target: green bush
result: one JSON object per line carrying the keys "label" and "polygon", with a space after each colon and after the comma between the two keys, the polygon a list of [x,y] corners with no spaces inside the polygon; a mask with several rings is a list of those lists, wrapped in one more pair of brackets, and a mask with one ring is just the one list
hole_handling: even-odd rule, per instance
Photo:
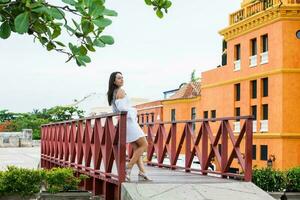
{"label": "green bush", "polygon": [[74,171],[70,168],[51,168],[53,169],[47,171],[46,176],[46,181],[45,179],[46,187],[47,191],[51,193],[55,193],[61,191],[63,191],[76,190],[79,184],[79,183],[84,179],[88,177],[84,175],[82,175],[78,178],[74,176]]}
{"label": "green bush", "polygon": [[49,170],[39,170],[20,168],[13,166],[8,166],[7,171],[0,171],[0,196],[15,195],[25,196],[29,196],[38,193],[40,190],[42,185],[45,185],[47,192],[54,193],[62,191],[76,190],[80,182],[89,176],[82,175],[78,178],[74,175],[74,171],[70,168],[53,168]]}
{"label": "green bush", "polygon": [[20,168],[13,166],[8,166],[7,170],[3,172],[0,173],[0,193],[1,195],[5,195],[18,194],[22,196],[29,196],[39,192],[43,177],[44,172],[41,170],[37,170]]}
{"label": "green bush", "polygon": [[300,167],[296,167],[291,169],[286,172],[287,183],[286,190],[289,192],[300,192]]}
{"label": "green bush", "polygon": [[286,187],[286,182],[285,173],[271,168],[264,168],[260,169],[255,169],[253,170],[252,181],[253,183],[262,189],[269,192],[279,192],[284,191],[284,190]]}

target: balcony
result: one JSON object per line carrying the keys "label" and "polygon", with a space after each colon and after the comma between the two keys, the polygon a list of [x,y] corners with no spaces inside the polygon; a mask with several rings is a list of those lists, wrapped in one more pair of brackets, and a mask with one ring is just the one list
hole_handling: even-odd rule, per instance
{"label": "balcony", "polygon": [[248,66],[253,67],[257,66],[257,55],[254,55],[249,58],[250,60],[250,65]]}
{"label": "balcony", "polygon": [[236,133],[240,133],[240,121],[235,121],[237,122],[233,122],[234,129],[233,132]]}
{"label": "balcony", "polygon": [[234,60],[234,71],[239,71],[241,67],[241,61],[240,60],[236,60],[235,62]]}
{"label": "balcony", "polygon": [[268,132],[268,120],[261,120],[260,123],[260,132]]}
{"label": "balcony", "polygon": [[257,120],[253,121],[253,125],[252,130],[253,128],[253,133],[256,133],[257,131],[257,121],[255,121]]}
{"label": "balcony", "polygon": [[232,25],[239,22],[256,14],[272,8],[275,7],[277,7],[282,4],[290,6],[291,5],[300,4],[300,0],[268,0],[264,2],[258,1],[257,1],[246,6],[239,10],[235,12],[230,15],[230,25]]}
{"label": "balcony", "polygon": [[268,63],[268,52],[264,52],[260,54],[261,56],[261,63],[259,64],[264,64]]}

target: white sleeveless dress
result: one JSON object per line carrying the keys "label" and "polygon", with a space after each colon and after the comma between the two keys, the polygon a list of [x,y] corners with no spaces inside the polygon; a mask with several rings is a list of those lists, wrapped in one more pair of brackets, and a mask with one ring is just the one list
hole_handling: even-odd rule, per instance
{"label": "white sleeveless dress", "polygon": [[121,99],[115,99],[115,92],[113,97],[112,104],[112,108],[113,112],[123,111],[127,111],[127,115],[126,132],[127,136],[126,137],[126,143],[130,143],[135,141],[139,139],[141,137],[145,137],[143,130],[142,130],[137,122],[137,110],[130,105],[130,103],[129,99],[126,94],[125,97]]}

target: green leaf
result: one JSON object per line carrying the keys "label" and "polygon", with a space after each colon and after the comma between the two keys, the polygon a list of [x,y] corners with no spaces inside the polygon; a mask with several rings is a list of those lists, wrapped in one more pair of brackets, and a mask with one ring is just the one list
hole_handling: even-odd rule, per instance
{"label": "green leaf", "polygon": [[98,47],[105,47],[105,43],[103,42],[99,39],[95,39],[93,44]]}
{"label": "green leaf", "polygon": [[76,27],[80,32],[81,30],[80,25],[73,19],[72,20],[73,22]]}
{"label": "green leaf", "polygon": [[50,41],[47,45],[47,50],[50,51],[54,49],[55,48],[56,48],[55,44],[54,43]]}
{"label": "green leaf", "polygon": [[100,37],[100,40],[104,43],[110,45],[114,44],[114,40],[112,36],[104,35]]}
{"label": "green leaf", "polygon": [[172,2],[167,0],[165,3],[164,8],[168,9],[169,8],[171,7],[172,3]]}
{"label": "green leaf", "polygon": [[5,4],[10,2],[10,0],[0,0],[1,5],[2,4]]}
{"label": "green leaf", "polygon": [[54,39],[58,37],[61,33],[61,29],[58,25],[57,27],[55,27],[51,36],[51,39]]}
{"label": "green leaf", "polygon": [[63,26],[69,31],[74,34],[75,32],[76,34],[76,30],[75,30],[66,24]]}
{"label": "green leaf", "polygon": [[34,31],[35,31],[40,34],[48,32],[47,31],[47,27],[44,22],[40,21],[36,21],[33,25],[33,27]]}
{"label": "green leaf", "polygon": [[156,14],[159,18],[163,18],[163,13],[159,8],[156,12]]}
{"label": "green leaf", "polygon": [[50,11],[51,10],[44,6],[40,6],[42,7],[37,7],[33,9],[32,8],[32,12],[39,13],[46,13],[50,15],[51,15]]}
{"label": "green leaf", "polygon": [[94,52],[96,51],[93,46],[94,45],[88,44],[86,44],[86,47],[89,51]]}
{"label": "green leaf", "polygon": [[45,37],[40,37],[39,40],[43,45],[47,43],[48,41],[49,40]]}
{"label": "green leaf", "polygon": [[76,62],[78,66],[86,66],[84,62],[78,57],[74,58],[76,59]]}
{"label": "green leaf", "polygon": [[88,56],[84,55],[85,56],[78,56],[78,58],[82,61],[86,63],[90,63],[91,61],[91,60]]}
{"label": "green leaf", "polygon": [[0,38],[5,39],[6,39],[10,36],[11,32],[11,28],[10,27],[9,22],[5,21],[7,22],[2,23],[2,25],[0,27]]}
{"label": "green leaf", "polygon": [[53,41],[60,46],[65,47],[65,46],[62,42],[58,41]]}
{"label": "green leaf", "polygon": [[145,3],[148,5],[152,5],[152,0],[145,0]]}
{"label": "green leaf", "polygon": [[110,16],[118,16],[118,13],[116,11],[108,9],[104,9],[103,14],[103,15]]}
{"label": "green leaf", "polygon": [[103,11],[105,10],[105,7],[104,7],[102,2],[98,0],[92,0],[92,2],[89,7],[89,14],[95,18],[96,18],[103,15]]}
{"label": "green leaf", "polygon": [[82,56],[86,55],[87,54],[87,50],[82,44],[79,48],[79,55]]}
{"label": "green leaf", "polygon": [[62,0],[64,3],[74,6],[76,3],[74,0]]}
{"label": "green leaf", "polygon": [[55,8],[50,8],[49,11],[50,11],[50,15],[54,18],[59,20],[64,18],[64,12],[59,9]]}
{"label": "green leaf", "polygon": [[1,23],[3,19],[1,15],[0,16],[0,21]]}
{"label": "green leaf", "polygon": [[20,14],[15,18],[14,23],[16,31],[17,32],[21,34],[26,33],[28,31],[29,25],[29,13],[27,12],[25,12]]}
{"label": "green leaf", "polygon": [[94,30],[94,26],[92,22],[88,20],[83,20],[81,23],[81,27],[84,34],[86,35],[93,31]]}
{"label": "green leaf", "polygon": [[110,19],[106,18],[100,18],[93,20],[94,25],[95,24],[99,27],[103,28],[109,26],[112,22]]}

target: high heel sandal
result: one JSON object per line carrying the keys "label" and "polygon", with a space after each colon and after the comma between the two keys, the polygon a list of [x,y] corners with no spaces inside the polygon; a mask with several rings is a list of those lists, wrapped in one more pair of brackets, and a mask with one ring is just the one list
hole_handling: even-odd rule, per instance
{"label": "high heel sandal", "polygon": [[146,174],[140,171],[138,175],[138,180],[141,181],[152,181]]}

